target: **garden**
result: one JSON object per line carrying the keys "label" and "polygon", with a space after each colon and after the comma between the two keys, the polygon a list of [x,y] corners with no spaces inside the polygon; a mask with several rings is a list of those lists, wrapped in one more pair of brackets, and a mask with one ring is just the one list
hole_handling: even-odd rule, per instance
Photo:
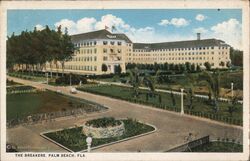
{"label": "garden", "polygon": [[[148,105],[166,110],[176,111],[180,113],[181,101],[180,95],[176,95],[172,93],[168,93],[158,92],[154,91],[154,94],[147,90],[138,89],[138,94],[139,95],[135,96],[135,92],[133,88],[117,86],[115,85],[93,85],[87,86],[77,88],[78,90],[111,97],[113,98],[120,99],[136,103]],[[242,125],[243,109],[242,105],[236,102],[232,107],[231,103],[222,101],[218,101],[218,109],[215,110],[214,105],[207,99],[194,97],[190,98],[187,94],[184,98],[184,109],[186,114],[195,115],[195,116],[204,117],[219,121],[238,125]],[[193,102],[190,107],[190,100]]]}
{"label": "garden", "polygon": [[[86,138],[88,137],[83,133],[81,125],[80,127],[74,127],[52,132],[41,134],[48,138],[69,149],[74,152],[77,152],[82,151],[87,149]],[[145,135],[155,131],[155,128],[149,125],[145,124],[133,119],[127,118],[129,119],[124,119],[118,120],[120,121],[124,124],[125,130],[123,134],[123,135],[115,137],[103,138],[95,138],[93,137],[91,145],[92,149],[97,148],[101,146],[105,146],[105,144],[110,144],[119,141],[126,141],[123,139],[128,139],[132,137],[135,137],[139,135],[145,134]],[[88,122],[88,123],[94,126],[99,126],[104,127],[111,126],[115,126],[117,122],[117,120],[116,120],[112,118],[102,118],[100,119],[95,120]]]}

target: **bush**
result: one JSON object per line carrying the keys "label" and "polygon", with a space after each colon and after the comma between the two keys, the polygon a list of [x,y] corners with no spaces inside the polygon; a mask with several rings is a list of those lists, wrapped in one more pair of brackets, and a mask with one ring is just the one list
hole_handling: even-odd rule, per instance
{"label": "bush", "polygon": [[87,121],[86,124],[88,126],[96,127],[97,128],[101,127],[103,128],[116,126],[121,124],[122,123],[118,120],[116,120],[112,117],[103,117],[105,118],[101,118],[93,120]]}
{"label": "bush", "polygon": [[[81,80],[82,84],[87,84],[87,80],[85,76],[75,75],[71,74],[71,84],[74,85],[78,85],[80,82]],[[69,85],[70,83],[70,75],[68,74],[66,75],[65,75],[56,79],[55,82],[57,85],[63,85],[61,84]]]}

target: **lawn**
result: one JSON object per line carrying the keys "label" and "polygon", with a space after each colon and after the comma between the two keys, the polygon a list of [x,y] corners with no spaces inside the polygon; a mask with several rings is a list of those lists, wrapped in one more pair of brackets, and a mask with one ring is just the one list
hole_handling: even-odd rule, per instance
{"label": "lawn", "polygon": [[[44,91],[46,92],[29,93],[15,94],[10,94],[6,96],[7,98],[7,120],[18,118],[22,118],[26,117],[31,114],[43,113],[59,111],[63,111],[72,109],[77,108],[77,105],[82,104],[88,104],[85,100],[81,100],[76,98],[66,96],[49,91]],[[87,111],[87,106],[86,109]]]}
{"label": "lawn", "polygon": [[[170,94],[166,93],[158,92],[156,93],[162,96],[160,101],[158,96],[152,97],[148,97],[147,101],[146,95],[147,91],[145,90],[140,90],[140,95],[136,98],[134,98],[133,93],[133,89],[128,87],[124,87],[112,85],[93,85],[91,86],[90,86],[78,88],[78,90],[86,91],[92,93],[98,94],[129,101],[143,104],[150,105],[160,108],[166,108],[171,110],[180,111],[180,107],[181,99],[179,95],[174,95],[176,104],[174,107],[173,102]],[[207,116],[204,117],[209,117],[215,113],[211,105],[209,105],[206,101],[208,100],[198,98],[194,98],[193,104],[194,108],[188,112],[191,112],[198,116],[198,113],[202,113]],[[219,106],[219,110],[216,115],[228,118],[229,119],[233,119],[238,120],[242,123],[242,114],[243,112],[242,105],[239,104],[235,107],[237,107],[237,111],[234,112],[232,118],[228,110],[229,103],[224,102],[220,102],[218,104]],[[184,99],[184,104],[185,112],[188,111],[187,107],[188,103],[188,99]]]}
{"label": "lawn", "polygon": [[207,144],[201,145],[191,149],[193,153],[194,152],[243,152],[243,145],[238,144],[229,142],[219,142],[215,141],[217,142],[210,142]]}
{"label": "lawn", "polygon": [[[82,129],[82,127],[78,127],[74,128],[70,128],[59,131],[54,132],[46,133],[44,135],[51,139],[68,148],[75,152],[81,151],[87,149],[86,140],[87,136],[83,134]],[[124,124],[125,128],[125,131],[123,135],[118,137],[106,138],[102,138],[96,139],[98,138],[93,138],[92,143],[92,147],[94,147],[109,143],[110,143],[121,140],[131,137],[150,132],[155,130],[155,128],[151,126],[141,123],[135,120],[129,119],[125,120],[122,120]]]}

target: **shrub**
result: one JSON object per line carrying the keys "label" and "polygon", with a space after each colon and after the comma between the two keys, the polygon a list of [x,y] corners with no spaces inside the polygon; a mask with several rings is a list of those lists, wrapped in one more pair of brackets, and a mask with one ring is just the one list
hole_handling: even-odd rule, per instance
{"label": "shrub", "polygon": [[87,126],[90,126],[98,128],[101,127],[105,128],[107,127],[120,125],[122,123],[118,120],[116,120],[112,117],[103,117],[105,118],[101,118],[88,121],[86,123]]}
{"label": "shrub", "polygon": [[68,75],[65,75],[56,79],[55,82],[55,83],[59,85],[60,83],[60,85],[63,84],[69,85],[70,84],[70,80],[71,78],[71,83],[72,85],[76,85],[80,83],[81,80],[82,84],[86,84],[87,82],[87,80],[85,76],[75,75],[71,74],[71,77],[70,74],[66,74]]}

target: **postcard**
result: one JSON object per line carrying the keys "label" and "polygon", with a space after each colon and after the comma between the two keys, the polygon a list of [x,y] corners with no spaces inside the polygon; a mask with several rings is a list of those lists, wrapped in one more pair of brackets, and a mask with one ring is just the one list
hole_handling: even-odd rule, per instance
{"label": "postcard", "polygon": [[13,160],[125,160],[197,160],[201,161],[216,160],[249,160],[249,18],[249,1],[200,1],[188,0],[186,1],[26,1],[7,1],[1,3],[1,129],[1,161]]}

